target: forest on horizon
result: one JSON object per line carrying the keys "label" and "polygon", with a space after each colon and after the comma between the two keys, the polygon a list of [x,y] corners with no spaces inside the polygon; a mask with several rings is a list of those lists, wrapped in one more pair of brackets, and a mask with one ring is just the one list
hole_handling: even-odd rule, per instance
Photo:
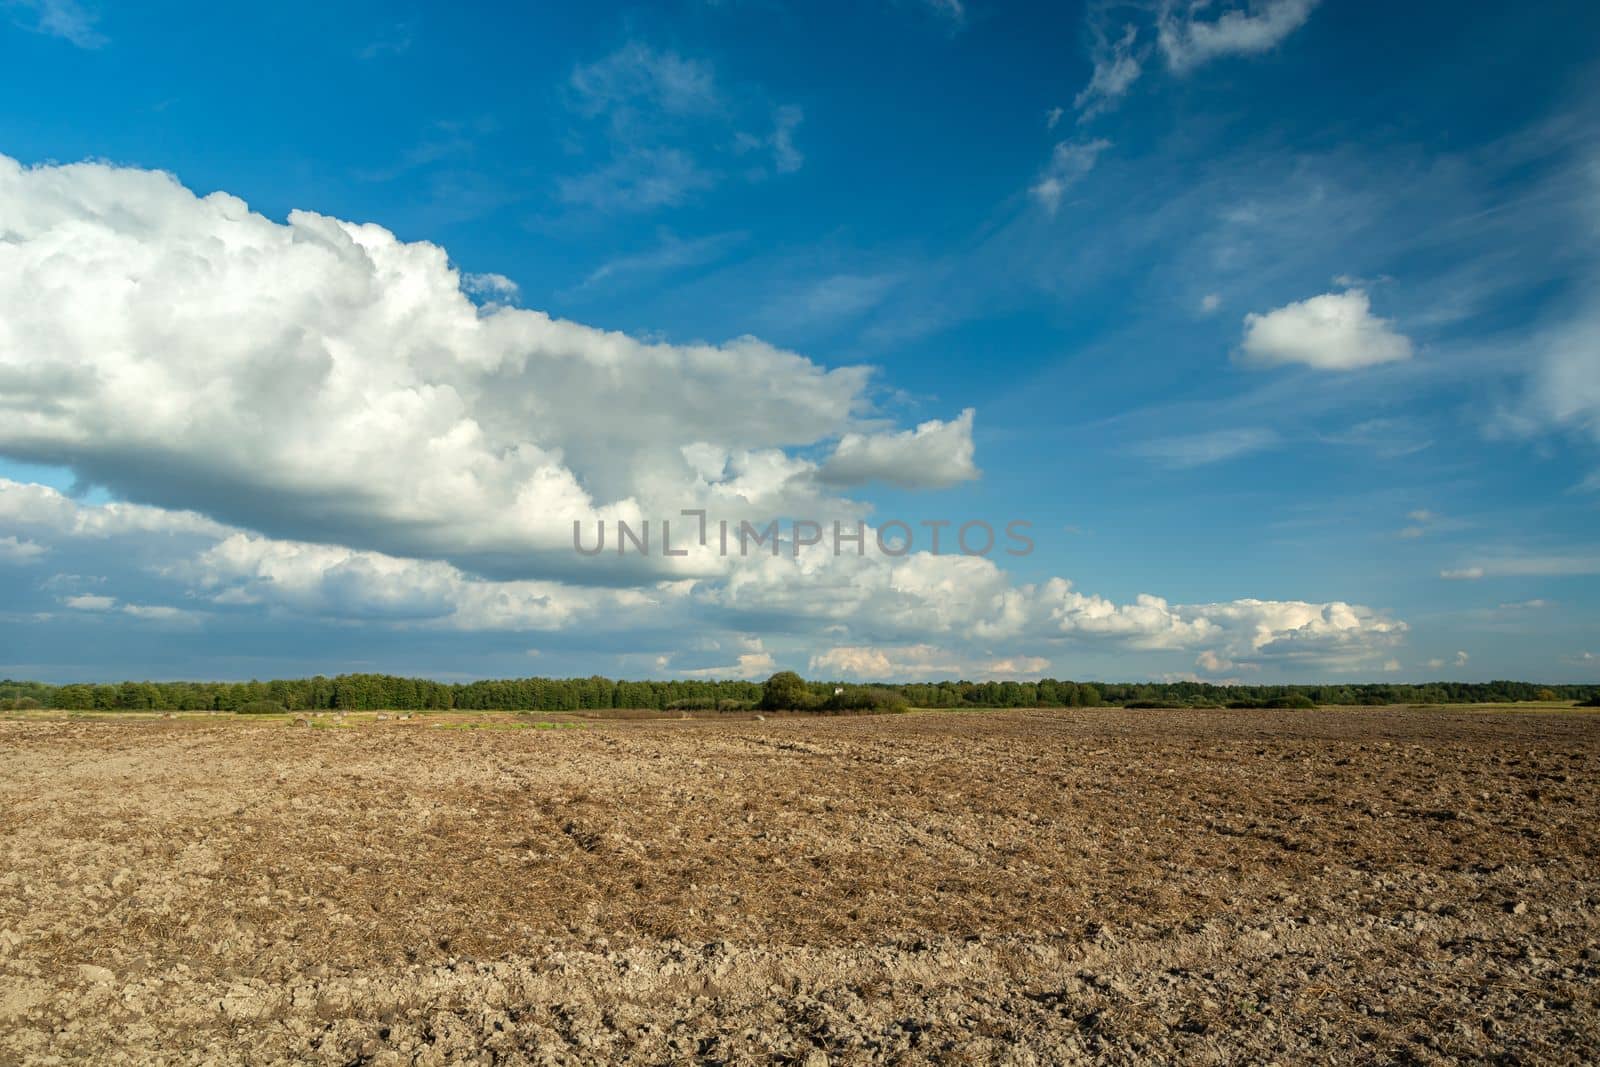
{"label": "forest on horizon", "polygon": [[[56,685],[0,679],[0,708],[36,707],[69,710],[229,711],[266,701],[290,710],[515,710],[576,711],[614,709],[682,709],[753,705],[763,697],[763,683],[744,680],[614,680],[597,676],[565,679],[537,677],[452,683],[379,674],[350,674],[264,682],[134,681]],[[1311,702],[1318,705],[1451,704],[1593,699],[1600,696],[1600,684],[1552,685],[1519,681],[1278,685],[1218,685],[1191,681],[1110,683],[1044,679],[1036,681],[951,681],[858,685],[837,681],[805,682],[819,703],[839,689],[869,688],[897,693],[912,707],[1072,707],[1108,705],[1161,706],[1260,706]]]}

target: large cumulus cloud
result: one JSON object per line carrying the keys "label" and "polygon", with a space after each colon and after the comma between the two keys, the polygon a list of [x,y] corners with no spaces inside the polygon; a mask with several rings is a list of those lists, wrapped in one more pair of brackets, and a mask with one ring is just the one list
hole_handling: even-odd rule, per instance
{"label": "large cumulus cloud", "polygon": [[[553,576],[572,567],[571,520],[641,519],[698,506],[754,518],[799,511],[855,514],[860,506],[825,495],[811,463],[787,452],[843,435],[846,458],[859,451],[858,417],[867,412],[868,367],[827,368],[749,337],[722,344],[654,344],[518,308],[473,303],[441,247],[400,240],[384,229],[300,211],[278,224],[225,193],[197,197],[168,174],[97,164],[27,167],[0,156],[0,396],[0,453],[72,469],[128,498],[172,508],[187,508],[274,535],[448,561],[470,570],[509,577]],[[929,435],[875,448],[853,473],[908,484],[944,484],[971,462],[969,415]]]}

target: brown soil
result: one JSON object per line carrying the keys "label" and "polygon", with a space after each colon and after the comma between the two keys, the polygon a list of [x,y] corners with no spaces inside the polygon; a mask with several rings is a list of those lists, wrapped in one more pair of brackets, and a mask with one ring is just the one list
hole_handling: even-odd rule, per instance
{"label": "brown soil", "polygon": [[1190,712],[1087,709],[764,721],[608,721],[577,729],[441,730],[418,718],[320,730],[281,721],[0,722],[0,1062],[529,1063],[822,1062],[1441,1061],[1586,1062],[1600,1054],[1600,717],[1586,714],[1387,709],[1302,712]]}

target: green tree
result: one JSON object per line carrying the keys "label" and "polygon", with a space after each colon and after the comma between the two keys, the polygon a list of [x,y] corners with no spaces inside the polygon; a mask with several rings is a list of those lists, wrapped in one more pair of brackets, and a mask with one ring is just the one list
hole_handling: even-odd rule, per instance
{"label": "green tree", "polygon": [[792,710],[806,708],[810,703],[810,695],[806,685],[799,675],[791,671],[784,671],[773,674],[764,685],[760,705],[764,710]]}

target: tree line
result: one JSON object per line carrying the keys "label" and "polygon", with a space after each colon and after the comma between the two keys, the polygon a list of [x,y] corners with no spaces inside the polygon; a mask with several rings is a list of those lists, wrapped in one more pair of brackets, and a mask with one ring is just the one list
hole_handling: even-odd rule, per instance
{"label": "tree line", "polygon": [[[289,710],[530,710],[553,711],[754,707],[765,692],[761,682],[733,680],[628,681],[603,678],[528,678],[449,683],[379,674],[348,674],[330,678],[237,682],[168,682],[128,681],[115,684],[77,683],[57,686],[27,681],[0,680],[0,707],[43,707],[70,710],[234,710],[248,704],[271,702]],[[1430,704],[1592,699],[1600,695],[1600,685],[1549,685],[1512,681],[1473,683],[1219,686],[1201,682],[1139,683],[1095,683],[1044,679],[1037,681],[950,681],[878,685],[873,690],[895,692],[913,707],[1065,707],[1133,704],[1143,706],[1283,706],[1308,701],[1321,705]],[[859,688],[840,682],[804,681],[813,705],[825,707],[841,688],[850,693]]]}

